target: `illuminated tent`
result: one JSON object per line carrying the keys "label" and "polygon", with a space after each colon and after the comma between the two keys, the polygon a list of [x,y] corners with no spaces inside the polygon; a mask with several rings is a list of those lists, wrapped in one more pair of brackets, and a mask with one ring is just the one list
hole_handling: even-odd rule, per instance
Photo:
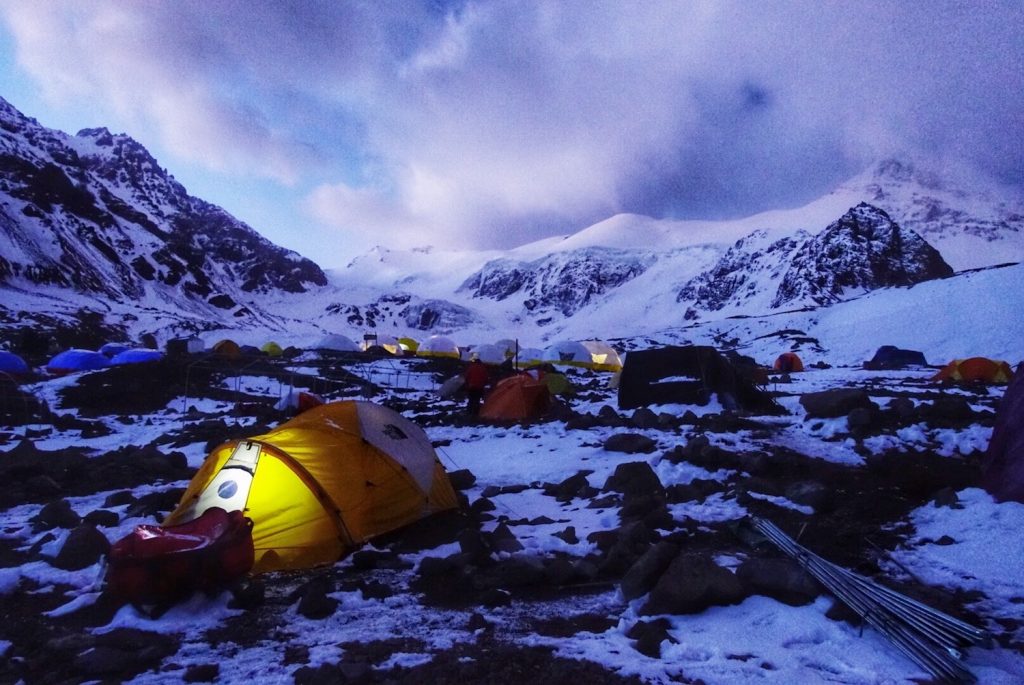
{"label": "illuminated tent", "polygon": [[980,357],[973,357],[961,360],[953,360],[939,371],[931,380],[938,381],[961,382],[976,382],[992,384],[1008,384],[1013,375],[1013,371],[1007,362]]}
{"label": "illuminated tent", "polygon": [[279,344],[274,341],[270,341],[261,346],[260,351],[271,357],[277,357],[282,356],[283,350]]}
{"label": "illuminated tent", "polygon": [[213,506],[242,512],[254,522],[252,533],[255,550],[254,572],[303,568],[332,563],[369,539],[457,505],[456,494],[425,433],[419,426],[386,407],[363,401],[343,401],[321,405],[304,412],[263,435],[231,441],[214,449],[188,486],[178,506],[164,522],[165,527],[192,520]]}
{"label": "illuminated tent", "polygon": [[411,354],[415,354],[419,347],[419,342],[410,337],[400,337],[397,341],[404,352]]}
{"label": "illuminated tent", "polygon": [[451,339],[444,336],[435,335],[429,338],[418,346],[417,353],[418,356],[434,357],[446,357],[460,359],[460,352],[458,347]]}
{"label": "illuminated tent", "polygon": [[775,361],[773,367],[774,370],[784,373],[803,372],[804,368],[803,362],[797,354],[793,352],[786,352],[779,355]]}
{"label": "illuminated tent", "polygon": [[597,370],[618,371],[622,370],[622,361],[617,351],[606,342],[598,340],[582,341],[582,345],[587,349],[591,356],[591,367]]}
{"label": "illuminated tent", "polygon": [[56,374],[67,374],[81,371],[101,369],[110,366],[110,360],[104,355],[95,351],[80,349],[69,349],[54,356],[48,363],[46,368],[49,373]]}
{"label": "illuminated tent", "polygon": [[542,360],[558,365],[566,365],[582,367],[586,367],[590,365],[592,361],[591,353],[583,344],[577,341],[559,341],[545,348]]}
{"label": "illuminated tent", "polygon": [[398,340],[393,336],[381,334],[369,334],[364,336],[363,350],[372,353],[384,353],[392,355],[400,355],[404,353]]}

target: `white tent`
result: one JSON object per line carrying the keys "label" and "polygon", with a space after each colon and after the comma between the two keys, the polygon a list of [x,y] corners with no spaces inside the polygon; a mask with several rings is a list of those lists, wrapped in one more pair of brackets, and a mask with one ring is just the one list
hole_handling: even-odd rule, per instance
{"label": "white tent", "polygon": [[317,349],[339,351],[343,352],[360,351],[359,345],[351,339],[346,336],[338,334],[327,334],[313,348]]}
{"label": "white tent", "polygon": [[417,356],[460,358],[459,348],[451,339],[444,336],[435,335],[422,342],[417,350]]}

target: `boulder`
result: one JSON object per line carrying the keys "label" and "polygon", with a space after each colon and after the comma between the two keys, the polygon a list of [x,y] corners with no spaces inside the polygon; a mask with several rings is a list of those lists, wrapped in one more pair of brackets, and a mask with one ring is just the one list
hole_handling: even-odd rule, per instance
{"label": "boulder", "polygon": [[629,433],[622,433],[610,436],[605,442],[603,446],[606,451],[619,452],[630,454],[641,453],[650,453],[655,451],[657,446],[656,442],[652,439],[641,434]]}
{"label": "boulder", "polygon": [[842,388],[816,392],[801,395],[800,403],[805,409],[807,418],[835,418],[845,416],[855,409],[864,408],[871,410],[877,410],[877,406],[870,398],[866,391],[853,388]]}
{"label": "boulder", "polygon": [[651,590],[679,552],[679,548],[676,544],[662,540],[648,548],[644,553],[628,570],[621,581],[620,588],[623,598],[628,601],[644,595]]}
{"label": "boulder", "polygon": [[649,407],[640,407],[633,412],[629,423],[634,427],[640,429],[651,429],[659,426],[659,418]]}
{"label": "boulder", "polygon": [[619,464],[614,472],[606,481],[603,487],[604,491],[618,492],[627,496],[654,495],[663,498],[665,494],[665,490],[658,476],[647,462],[640,461]]}
{"label": "boulder", "polygon": [[95,564],[109,552],[111,545],[107,538],[93,526],[88,524],[78,526],[71,530],[64,544],[51,564],[58,568],[66,570],[79,570]]}
{"label": "boulder", "polygon": [[73,528],[79,525],[81,518],[72,508],[68,500],[60,499],[44,505],[36,516],[32,519],[33,527],[37,530],[50,530],[54,528]]}
{"label": "boulder", "polygon": [[731,605],[741,602],[747,594],[738,578],[729,570],[719,566],[708,556],[683,553],[677,555],[655,585],[640,613],[644,615],[699,613],[711,606]]}
{"label": "boulder", "polygon": [[638,652],[652,658],[661,658],[661,645],[665,640],[675,643],[679,642],[670,635],[668,631],[671,626],[670,622],[664,618],[660,618],[653,621],[639,621],[627,631],[626,637],[635,641],[634,646]]}
{"label": "boulder", "polygon": [[737,569],[736,576],[750,593],[767,596],[792,606],[801,606],[811,602],[822,592],[819,583],[796,563],[789,559],[778,559],[748,558]]}

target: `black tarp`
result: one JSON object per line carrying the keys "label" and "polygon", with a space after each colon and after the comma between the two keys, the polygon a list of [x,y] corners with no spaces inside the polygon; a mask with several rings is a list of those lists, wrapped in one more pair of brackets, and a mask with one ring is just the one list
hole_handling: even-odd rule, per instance
{"label": "black tarp", "polygon": [[1024,503],[1024,362],[1017,367],[1013,378],[997,408],[996,419],[991,439],[986,454],[982,460],[982,486],[999,501],[1013,500]]}
{"label": "black tarp", "polygon": [[879,348],[872,359],[864,364],[864,368],[873,370],[892,369],[897,369],[913,365],[928,366],[922,352],[902,349],[890,345],[886,345]]}
{"label": "black tarp", "polygon": [[706,404],[714,392],[722,403],[727,409],[731,403],[746,411],[771,414],[783,413],[782,408],[746,374],[742,372],[714,348],[707,346],[670,346],[656,349],[632,351],[627,354],[619,382],[618,401],[620,409],[630,409],[653,404]]}

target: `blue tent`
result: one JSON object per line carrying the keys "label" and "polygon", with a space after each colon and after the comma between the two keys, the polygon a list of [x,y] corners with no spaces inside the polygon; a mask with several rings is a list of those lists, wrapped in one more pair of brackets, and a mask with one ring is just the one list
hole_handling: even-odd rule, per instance
{"label": "blue tent", "polygon": [[58,374],[100,369],[110,366],[110,360],[101,353],[89,350],[79,349],[70,349],[58,354],[50,360],[46,367],[48,372]]}
{"label": "blue tent", "polygon": [[99,348],[99,352],[109,358],[112,358],[125,351],[130,349],[129,346],[121,343],[111,342],[103,345]]}
{"label": "blue tent", "polygon": [[29,368],[26,362],[19,356],[11,352],[0,350],[0,372],[12,374],[24,374],[29,372]]}
{"label": "blue tent", "polygon": [[120,365],[142,363],[158,361],[163,358],[163,353],[157,350],[145,348],[137,348],[123,351],[114,356],[111,360],[111,365]]}

